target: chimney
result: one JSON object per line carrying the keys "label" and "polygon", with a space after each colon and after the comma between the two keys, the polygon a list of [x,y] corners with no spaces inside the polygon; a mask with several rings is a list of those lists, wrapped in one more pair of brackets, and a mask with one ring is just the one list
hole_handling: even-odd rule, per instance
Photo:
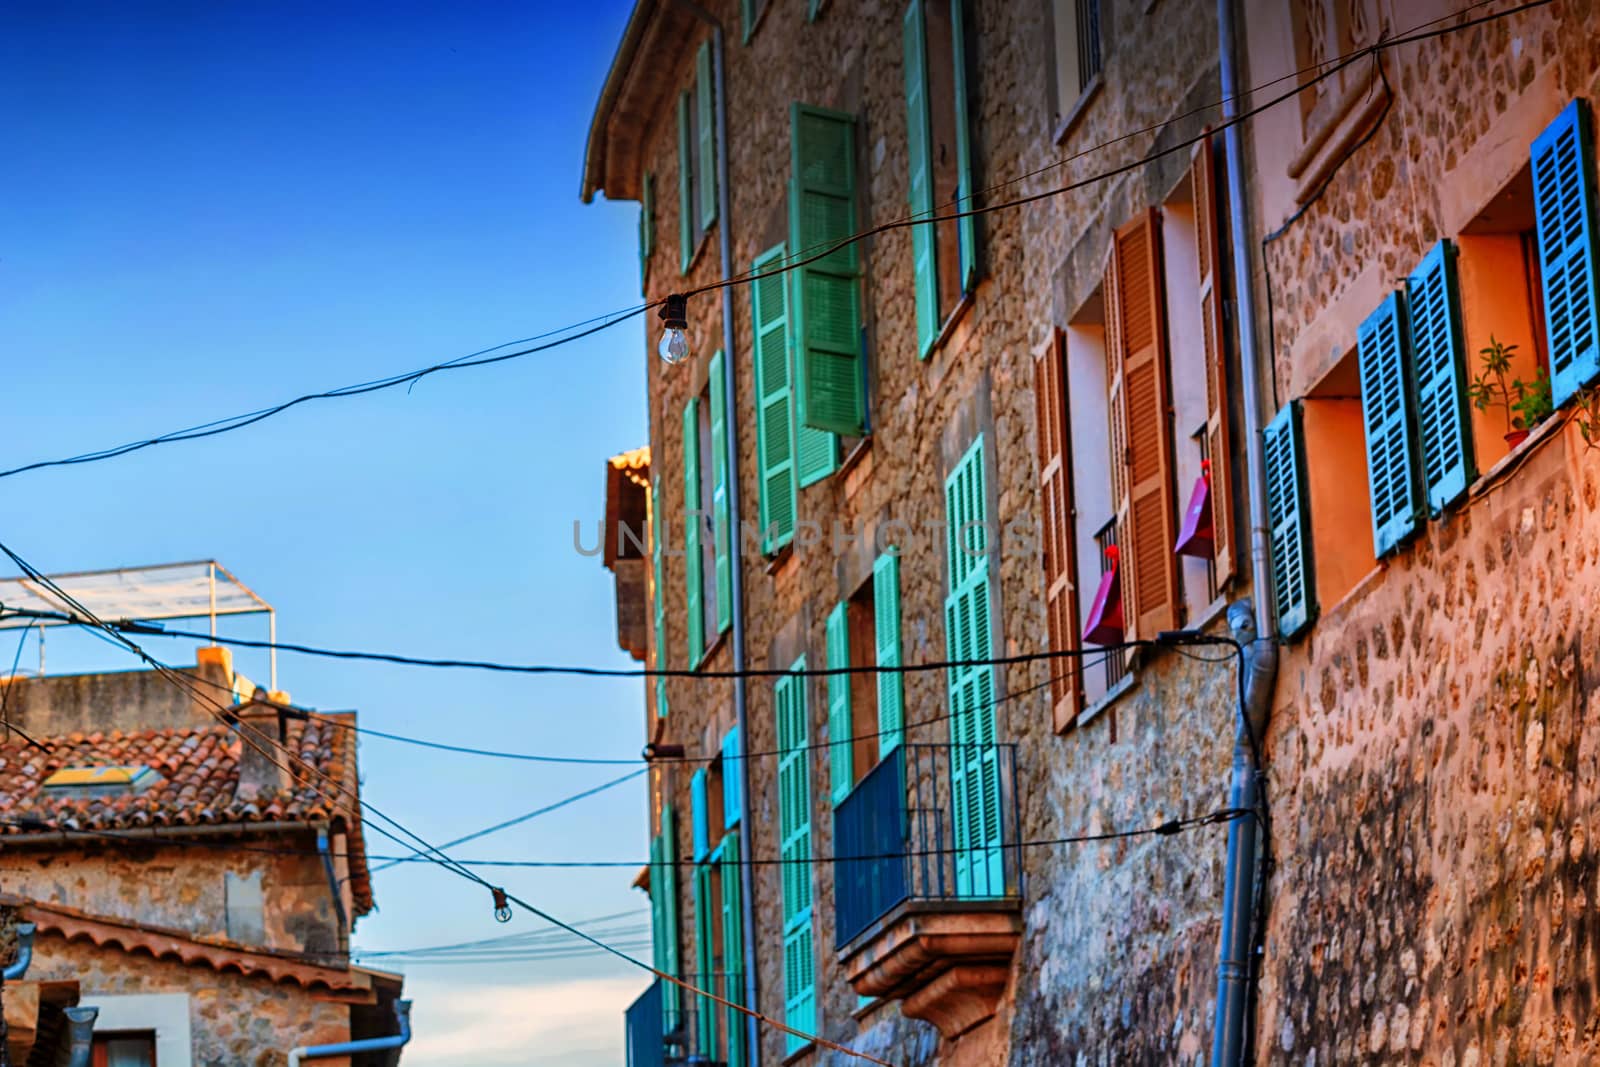
{"label": "chimney", "polygon": [[235,796],[242,801],[250,801],[287,789],[289,782],[288,768],[291,758],[283,746],[281,708],[269,701],[266,690],[258,687],[249,703],[239,706],[233,713],[240,738],[239,778]]}

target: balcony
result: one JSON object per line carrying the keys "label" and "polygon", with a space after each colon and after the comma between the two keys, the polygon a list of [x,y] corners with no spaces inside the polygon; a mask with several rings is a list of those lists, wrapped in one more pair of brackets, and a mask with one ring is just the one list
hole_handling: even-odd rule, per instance
{"label": "balcony", "polygon": [[836,949],[851,983],[859,995],[900,1000],[903,1014],[933,1022],[947,1039],[959,1036],[992,1016],[998,1008],[1021,932],[1015,746],[1006,745],[900,745],[868,773],[834,811]]}
{"label": "balcony", "polygon": [[[627,1067],[744,1067],[744,1030],[742,1014],[712,1000],[683,991],[675,998],[667,992],[667,984],[658,979],[625,1010]],[[742,976],[734,974],[684,975],[682,980],[736,1003],[742,999]]]}

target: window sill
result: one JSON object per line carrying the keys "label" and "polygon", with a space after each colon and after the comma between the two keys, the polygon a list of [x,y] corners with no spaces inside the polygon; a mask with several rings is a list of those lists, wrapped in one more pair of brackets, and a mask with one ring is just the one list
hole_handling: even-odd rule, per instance
{"label": "window sill", "polygon": [[705,647],[692,669],[698,671],[704,669],[711,660],[727,641],[731,628],[719,631],[709,645]]}
{"label": "window sill", "polygon": [[1077,727],[1081,729],[1118,701],[1136,686],[1138,676],[1135,668],[1131,667],[1125,677],[1104,694],[1100,699],[1080,713],[1077,719]]}
{"label": "window sill", "polygon": [[792,540],[779,549],[768,559],[764,567],[764,572],[769,576],[773,576],[782,570],[793,556],[793,544]]}
{"label": "window sill", "polygon": [[710,239],[718,224],[718,220],[713,220],[711,226],[700,235],[687,266],[680,265],[680,277],[686,277],[693,273],[710,244]]}
{"label": "window sill", "polygon": [[1103,72],[1097,72],[1080,94],[1076,101],[1059,123],[1053,137],[1054,144],[1060,147],[1070,135],[1083,118],[1092,102],[1098,95],[1104,84]]}
{"label": "window sill", "polygon": [[860,1022],[888,1002],[885,997],[874,997],[851,1011],[852,1017]]}
{"label": "window sill", "polygon": [[1497,483],[1510,474],[1530,456],[1532,452],[1556,435],[1568,420],[1558,411],[1549,416],[1520,443],[1475,480],[1468,489],[1467,502],[1479,499],[1494,489]]}
{"label": "window sill", "polygon": [[870,434],[856,439],[856,443],[838,466],[832,476],[838,478],[845,478],[855,469],[870,452],[872,438]]}
{"label": "window sill", "polygon": [[817,1047],[815,1041],[809,1041],[791,1053],[786,1054],[780,1062],[785,1067],[801,1062],[812,1056]]}

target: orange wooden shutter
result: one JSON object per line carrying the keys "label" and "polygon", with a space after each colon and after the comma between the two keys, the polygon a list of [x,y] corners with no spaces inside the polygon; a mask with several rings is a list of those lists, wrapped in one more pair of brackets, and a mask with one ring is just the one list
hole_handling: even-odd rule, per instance
{"label": "orange wooden shutter", "polygon": [[1199,292],[1207,391],[1207,453],[1210,458],[1210,503],[1213,521],[1215,579],[1218,589],[1234,575],[1237,565],[1237,536],[1234,515],[1228,397],[1227,349],[1222,308],[1222,259],[1220,243],[1221,200],[1216,184],[1215,153],[1208,138],[1195,145],[1190,177],[1196,221],[1196,241],[1199,263]]}
{"label": "orange wooden shutter", "polygon": [[[1070,425],[1065,370],[1065,334],[1057,330],[1050,348],[1035,361],[1035,389],[1038,412],[1038,448],[1041,476],[1041,497],[1049,648],[1057,652],[1078,648],[1077,575],[1074,539],[1073,496],[1070,457]],[[1075,661],[1064,658],[1050,661],[1055,730],[1061,733],[1075,725],[1081,706],[1081,673]]]}
{"label": "orange wooden shutter", "polygon": [[1174,549],[1176,538],[1176,514],[1173,482],[1169,372],[1166,348],[1158,215],[1153,208],[1117,230],[1113,247],[1115,294],[1108,306],[1108,318],[1116,320],[1115,336],[1125,440],[1119,522],[1119,544],[1130,581],[1124,582],[1129,638],[1153,639],[1157,632],[1177,626],[1178,565]]}
{"label": "orange wooden shutter", "polygon": [[[1120,316],[1113,311],[1118,307],[1121,285],[1119,259],[1115,242],[1108,253],[1104,274],[1103,301],[1105,309],[1105,332],[1106,380],[1108,384],[1108,463],[1110,475],[1113,523],[1111,543],[1120,547],[1130,543],[1127,468],[1127,435],[1123,394],[1123,364]],[[1121,581],[1120,596],[1123,602],[1122,618],[1131,622],[1134,618],[1131,595],[1131,581]],[[1101,560],[1101,575],[1105,574],[1105,564]]]}

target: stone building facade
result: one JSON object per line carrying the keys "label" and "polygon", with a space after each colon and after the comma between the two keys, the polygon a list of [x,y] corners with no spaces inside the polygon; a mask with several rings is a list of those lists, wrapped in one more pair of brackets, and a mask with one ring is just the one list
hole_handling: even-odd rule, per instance
{"label": "stone building facade", "polygon": [[[0,748],[0,851],[4,856],[6,899],[18,919],[36,926],[30,981],[76,983],[80,1004],[95,1007],[97,1055],[111,1063],[211,1066],[283,1064],[290,1049],[394,1033],[401,978],[349,964],[353,923],[374,906],[359,812],[353,713],[312,716],[288,706],[286,694],[235,703],[238,680],[226,650],[206,647],[180,687],[150,671],[12,679],[7,682],[11,735]],[[360,1066],[366,1061],[345,1056],[322,1061]]]}
{"label": "stone building facade", "polygon": [[[652,320],[642,355],[650,408],[649,576],[627,645],[653,667],[713,674],[652,681],[648,700],[656,965],[822,1039],[814,1044],[765,1026],[753,1051],[738,1013],[662,987],[628,1019],[638,1065],[657,1063],[640,1017],[665,1010],[665,1052],[724,1063],[859,1062],[833,1044],[900,1064],[1205,1063],[1212,1049],[1226,859],[1222,828],[1092,842],[1062,841],[1203,816],[1226,807],[1243,668],[1225,646],[1171,647],[1168,630],[1228,637],[1230,602],[1276,601],[1277,669],[1260,746],[1269,808],[1253,1062],[1584,1060],[1595,1033],[1589,1011],[1584,761],[1600,530],[1594,394],[1579,391],[1514,447],[1466,397],[1491,338],[1512,345],[1506,381],[1532,383],[1541,364],[1580,386],[1593,372],[1555,366],[1538,274],[1506,269],[1537,254],[1530,145],[1571,103],[1596,91],[1595,15],[1560,3],[1467,26],[1442,4],[1250,0],[1237,4],[1245,204],[1227,203],[1217,8],[1205,2],[638,2],[609,76],[590,134],[583,193],[641,202],[642,288],[651,302],[687,293],[687,361],[663,363]],[[1390,483],[1369,491],[1368,430],[1358,336],[1440,239],[1449,236],[1453,393],[1423,392],[1404,371],[1405,506],[1374,519]],[[1454,490],[1424,471],[1422,397],[1443,397],[1472,453]],[[1274,501],[1302,503],[1269,530],[1273,582],[1257,584],[1251,517]],[[816,669],[1007,659],[985,667],[819,676]],[[1254,348],[1264,435],[1249,433],[1240,353]],[[1244,253],[1254,310],[1243,336],[1233,257]],[[1270,462],[1293,418],[1299,482]],[[835,863],[876,854],[887,833],[904,864]],[[1266,440],[1269,463],[1257,488],[1247,453]],[[752,677],[730,681],[738,644]],[[1399,333],[1396,368],[1419,358]],[[749,530],[730,520],[730,487]]]}

